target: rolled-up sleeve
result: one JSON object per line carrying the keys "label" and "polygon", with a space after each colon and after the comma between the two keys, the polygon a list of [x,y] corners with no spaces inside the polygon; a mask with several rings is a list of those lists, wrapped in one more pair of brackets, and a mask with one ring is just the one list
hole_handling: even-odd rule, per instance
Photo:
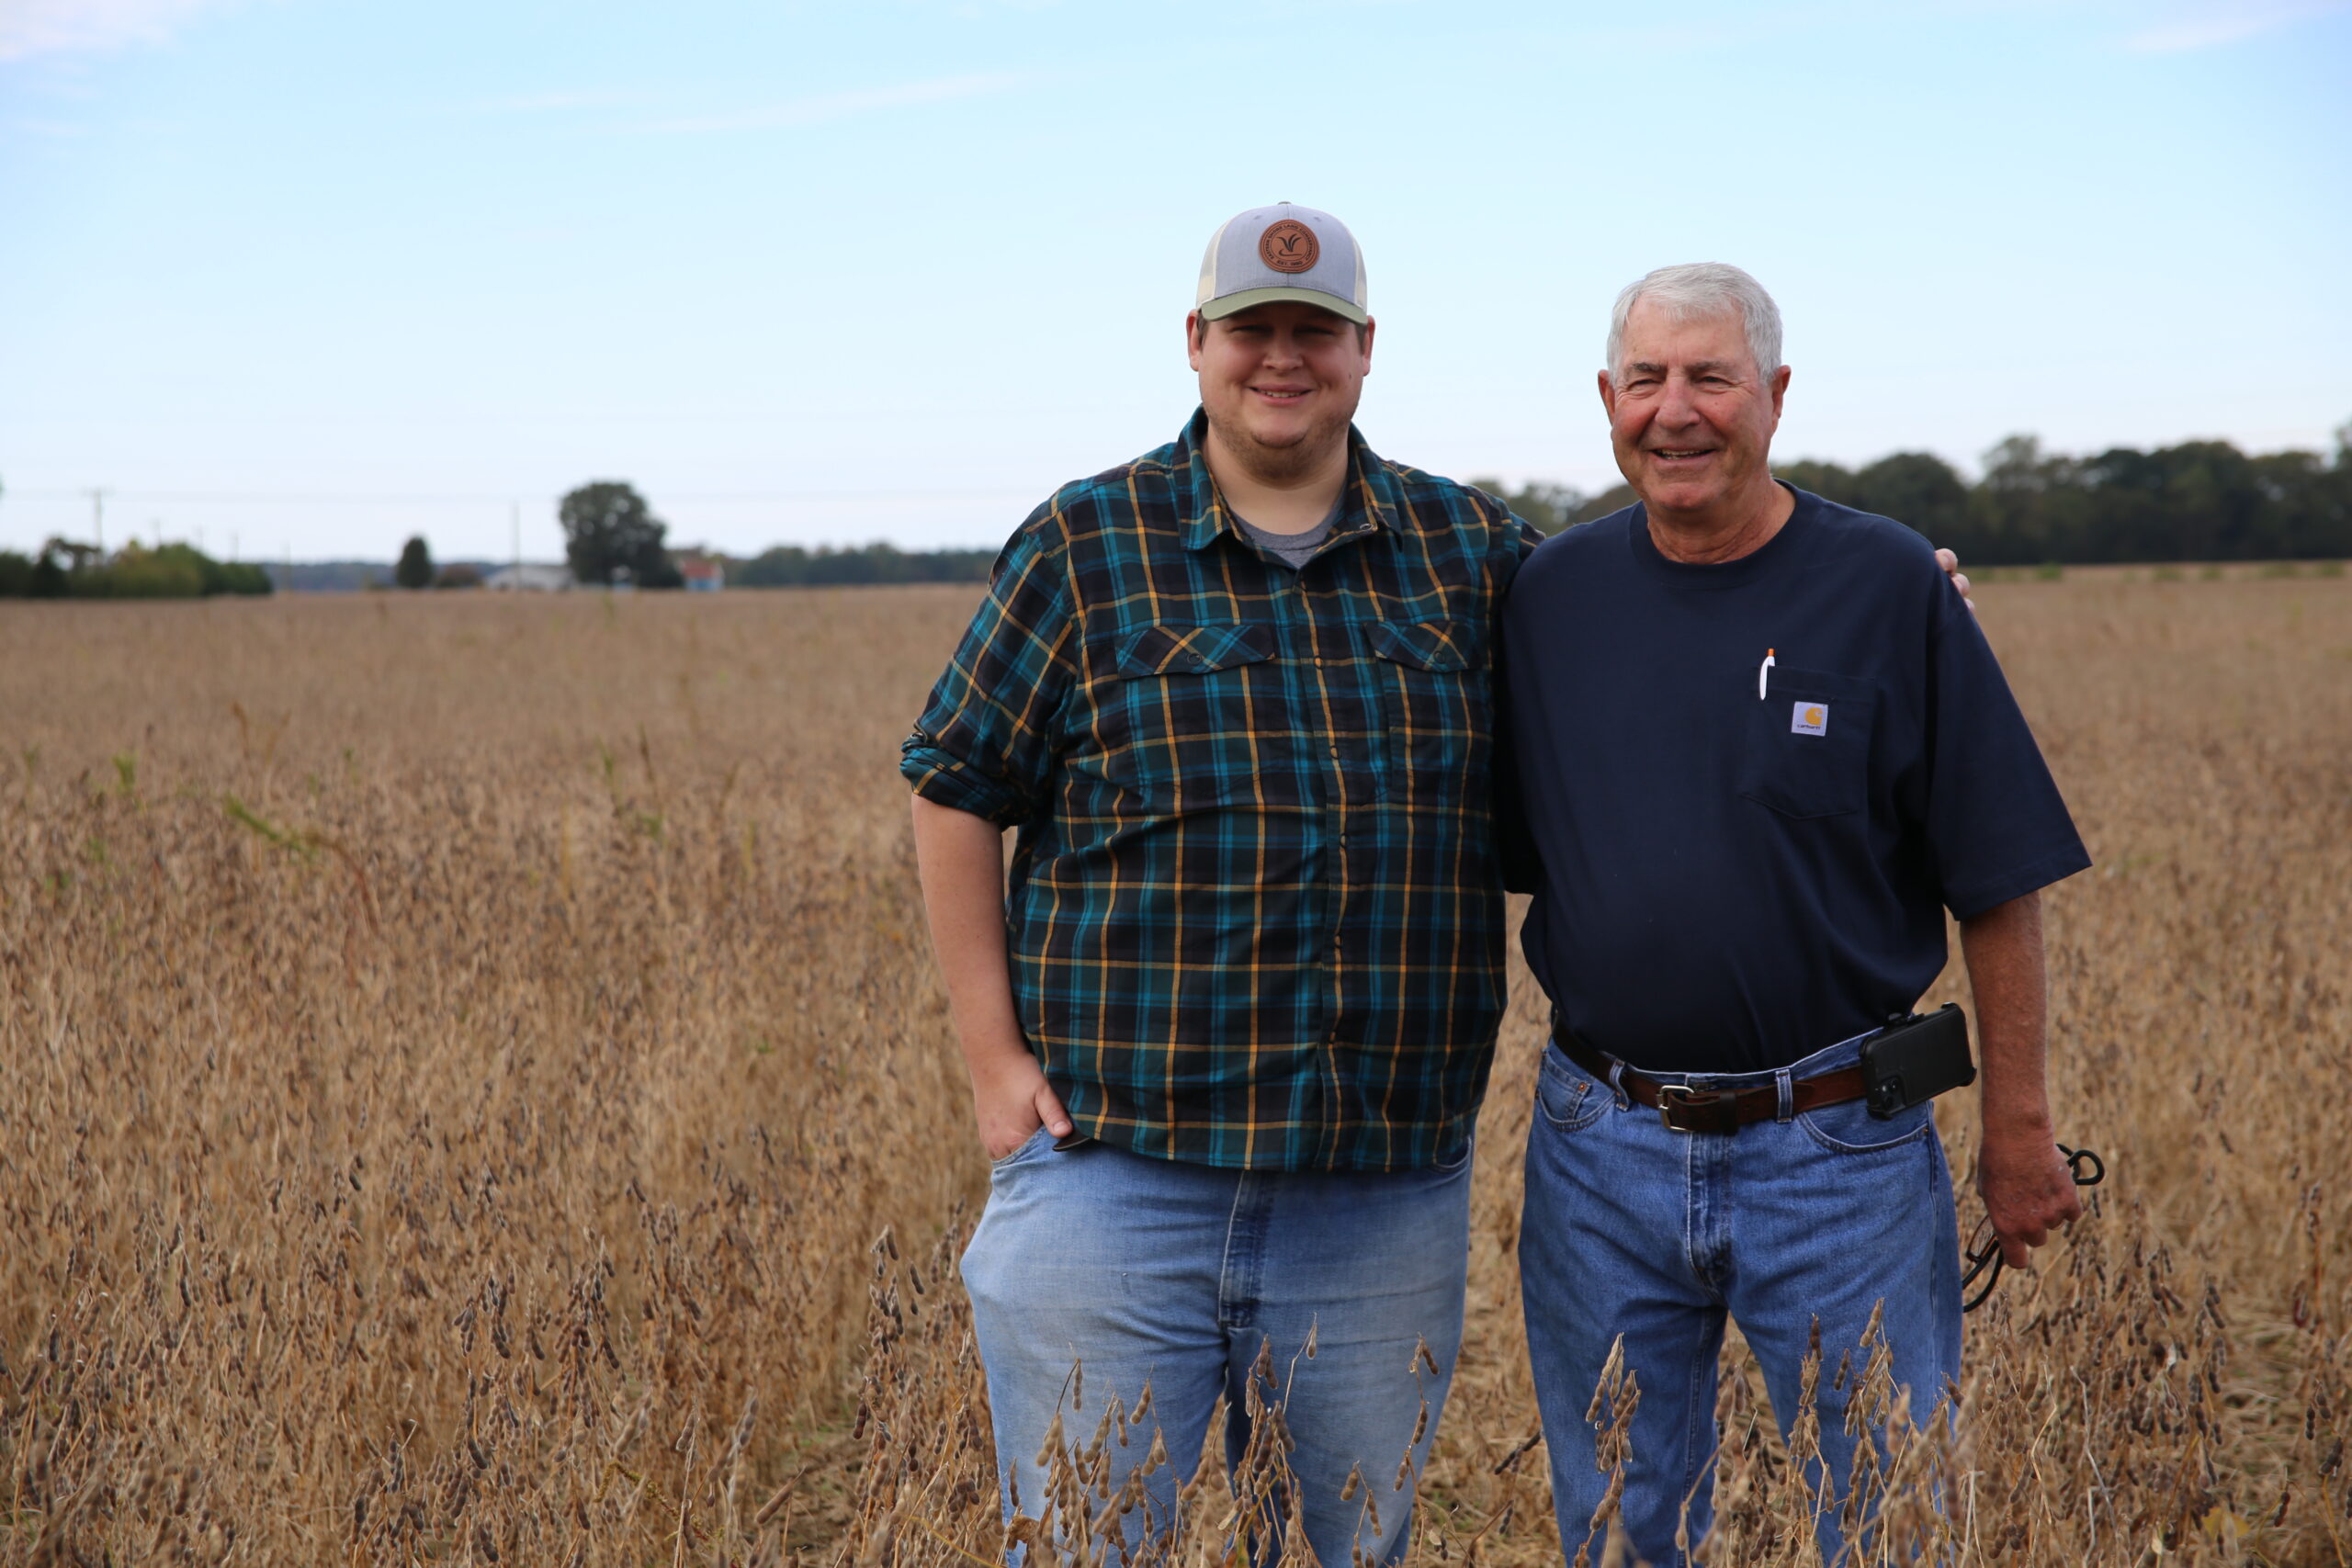
{"label": "rolled-up sleeve", "polygon": [[920,796],[1011,828],[1036,816],[1047,799],[1055,718],[1069,692],[1075,668],[1069,651],[1072,620],[1067,592],[1067,575],[1051,512],[1041,508],[1008,543],[992,570],[989,592],[901,751],[900,771]]}

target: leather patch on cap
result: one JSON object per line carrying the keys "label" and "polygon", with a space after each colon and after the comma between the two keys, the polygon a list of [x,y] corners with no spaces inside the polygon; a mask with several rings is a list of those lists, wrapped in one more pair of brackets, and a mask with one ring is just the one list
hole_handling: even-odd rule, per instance
{"label": "leather patch on cap", "polygon": [[1269,268],[1283,274],[1299,274],[1311,269],[1319,258],[1319,241],[1312,230],[1296,220],[1284,220],[1272,224],[1261,233],[1258,245],[1261,258]]}

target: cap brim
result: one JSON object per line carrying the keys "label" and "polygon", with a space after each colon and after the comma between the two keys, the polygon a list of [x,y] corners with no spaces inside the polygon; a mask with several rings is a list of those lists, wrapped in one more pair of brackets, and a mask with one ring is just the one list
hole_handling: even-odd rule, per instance
{"label": "cap brim", "polygon": [[1216,321],[1255,306],[1277,302],[1297,302],[1317,307],[1360,325],[1369,321],[1368,312],[1344,298],[1319,289],[1283,287],[1272,287],[1244,290],[1208,301],[1196,308],[1203,321]]}

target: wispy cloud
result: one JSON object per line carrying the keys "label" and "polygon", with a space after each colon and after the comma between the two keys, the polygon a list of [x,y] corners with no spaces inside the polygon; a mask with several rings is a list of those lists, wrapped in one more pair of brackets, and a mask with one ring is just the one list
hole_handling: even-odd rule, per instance
{"label": "wispy cloud", "polygon": [[650,122],[639,129],[662,133],[709,133],[810,125],[882,110],[934,104],[1008,91],[1025,84],[1032,78],[1018,73],[980,73],[891,85],[813,96],[766,105]]}
{"label": "wispy cloud", "polygon": [[215,4],[217,0],[0,0],[0,62],[49,53],[98,51],[162,41],[190,15]]}
{"label": "wispy cloud", "polygon": [[644,107],[659,100],[658,94],[640,89],[582,89],[556,90],[492,98],[466,105],[467,109],[473,113],[524,115]]}
{"label": "wispy cloud", "polygon": [[2177,9],[2172,21],[2137,33],[2126,40],[2126,47],[2140,52],[2180,52],[2223,45],[2323,16],[2352,10],[2352,0],[2205,0]]}

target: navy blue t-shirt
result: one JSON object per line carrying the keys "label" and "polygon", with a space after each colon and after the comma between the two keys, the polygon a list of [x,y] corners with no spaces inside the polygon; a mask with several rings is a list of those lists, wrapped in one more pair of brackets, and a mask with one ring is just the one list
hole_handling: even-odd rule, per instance
{"label": "navy blue t-shirt", "polygon": [[1944,908],[1963,919],[2086,868],[2089,859],[1988,644],[1924,539],[1905,526],[1797,491],[1795,512],[1771,541],[1744,558],[1714,565],[1678,564],[1657,551],[1639,505],[1547,540],[1519,571],[1503,613],[1501,678],[1507,696],[1505,807],[1533,849],[1536,889],[1522,939],[1531,965],[1571,1030],[1636,1066],[1655,1071],[1748,1072],[1785,1066],[1910,1008],[1947,963]]}

